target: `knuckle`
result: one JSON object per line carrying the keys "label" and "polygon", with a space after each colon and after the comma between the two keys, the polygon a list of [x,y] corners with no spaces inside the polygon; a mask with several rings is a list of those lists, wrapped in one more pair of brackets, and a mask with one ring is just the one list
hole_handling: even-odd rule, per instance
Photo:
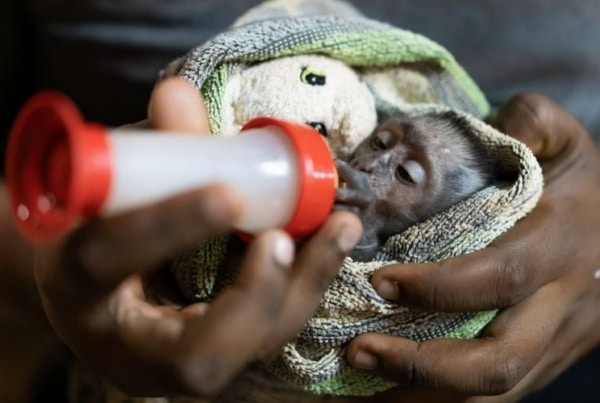
{"label": "knuckle", "polygon": [[416,386],[425,386],[436,387],[435,382],[437,378],[430,376],[427,371],[424,370],[422,366],[417,363],[413,361],[410,365],[408,369],[405,373],[406,378],[409,384]]}
{"label": "knuckle", "polygon": [[62,273],[68,271],[68,279],[71,281],[65,281],[60,287],[84,287],[102,283],[102,273],[107,272],[106,265],[112,255],[110,252],[110,247],[106,245],[102,237],[95,236],[93,231],[90,227],[85,227],[74,236],[69,239],[61,251],[58,264],[63,266],[60,270]]}
{"label": "knuckle", "polygon": [[424,386],[428,388],[437,388],[442,387],[440,376],[424,361],[417,358],[420,350],[423,344],[419,344],[416,348],[416,356],[411,360],[406,361],[402,360],[395,360],[392,372],[397,380],[412,386]]}
{"label": "knuckle", "polygon": [[331,257],[329,258],[323,257],[321,262],[313,262],[309,270],[301,270],[303,278],[302,282],[306,284],[307,290],[307,296],[318,296],[319,298],[326,293],[339,270],[341,263],[339,259],[345,255],[341,252],[335,252],[335,257]]}
{"label": "knuckle", "polygon": [[248,301],[257,301],[259,306],[261,307],[265,325],[272,326],[277,320],[283,308],[286,295],[284,295],[283,288],[275,286],[271,286],[263,289],[258,289],[252,292],[246,294]]}
{"label": "knuckle", "polygon": [[493,290],[496,307],[504,307],[513,305],[523,299],[532,280],[533,272],[529,266],[523,262],[513,254],[512,256],[502,261],[502,263],[495,266],[495,272],[493,278],[496,279]]}
{"label": "knuckle", "polygon": [[491,372],[487,374],[484,380],[485,385],[482,385],[482,392],[489,395],[496,395],[505,393],[513,389],[519,381],[523,378],[527,371],[527,369],[519,357],[511,357],[507,358],[494,360],[498,363],[492,367]]}
{"label": "knuckle", "polygon": [[435,310],[444,309],[442,305],[443,301],[438,295],[444,295],[445,291],[443,284],[434,276],[427,275],[424,271],[412,273],[410,277],[406,277],[401,280],[395,282],[403,303]]}
{"label": "knuckle", "polygon": [[379,370],[380,374],[396,382],[403,384],[414,386],[422,386],[428,377],[419,363],[412,359],[396,359],[390,360],[380,357],[380,363],[379,361],[380,368]]}
{"label": "knuckle", "polygon": [[322,279],[329,282],[333,276],[337,273],[344,259],[351,251],[355,245],[341,239],[335,234],[329,234],[324,237],[319,239],[315,238],[309,247],[302,252],[307,252],[307,258],[303,265],[307,267],[318,267],[317,273],[322,273],[318,276]]}
{"label": "knuckle", "polygon": [[440,305],[440,301],[438,297],[438,288],[435,282],[428,287],[418,287],[420,286],[411,287],[412,289],[409,293],[404,286],[404,290],[400,290],[400,295],[409,297],[412,304],[416,304],[418,306],[422,306],[432,310],[444,309]]}
{"label": "knuckle", "polygon": [[518,112],[520,112],[529,118],[535,121],[544,120],[547,116],[550,103],[548,99],[540,94],[529,92],[526,92],[518,94],[509,101],[509,107]]}
{"label": "knuckle", "polygon": [[217,395],[223,389],[229,379],[223,369],[222,361],[217,357],[211,354],[205,356],[200,358],[195,355],[191,354],[184,357],[179,356],[176,360],[171,360],[169,371],[172,380],[184,394],[204,397]]}
{"label": "knuckle", "polygon": [[548,119],[552,119],[553,114],[550,102],[546,98],[541,95],[533,93],[522,93],[511,98],[505,106],[501,108],[497,119],[501,129],[506,131],[512,136],[530,145],[538,143],[544,136],[546,127],[548,123]]}
{"label": "knuckle", "polygon": [[314,295],[320,296],[324,295],[329,288],[334,277],[333,273],[330,275],[324,267],[324,271],[320,273],[313,273],[310,278],[309,281],[311,292]]}
{"label": "knuckle", "polygon": [[534,130],[534,132],[541,134],[546,134],[547,126],[549,122],[553,122],[555,117],[555,105],[549,99],[542,95],[534,93],[525,93],[518,97],[517,100],[519,106],[524,114],[524,118],[529,119],[531,126]]}

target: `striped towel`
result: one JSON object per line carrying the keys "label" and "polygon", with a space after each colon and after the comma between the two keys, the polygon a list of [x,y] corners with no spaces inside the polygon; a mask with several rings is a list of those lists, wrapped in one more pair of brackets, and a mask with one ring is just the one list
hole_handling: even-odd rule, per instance
{"label": "striped towel", "polygon": [[[279,356],[242,377],[248,382],[266,389],[299,391],[309,394],[367,396],[392,387],[392,382],[351,368],[345,360],[344,345],[356,335],[366,332],[381,332],[421,341],[436,338],[471,338],[477,336],[497,312],[446,313],[428,312],[392,304],[379,297],[369,282],[369,278],[378,268],[393,263],[432,262],[482,249],[530,211],[537,202],[543,187],[541,169],[531,152],[522,144],[499,132],[482,121],[491,113],[488,103],[477,86],[447,50],[423,36],[367,18],[346,3],[334,0],[296,1],[273,0],[262,4],[241,17],[231,28],[192,50],[165,69],[165,75],[178,75],[193,83],[203,94],[207,103],[212,131],[220,134],[231,122],[231,92],[228,86],[247,71],[264,63],[304,55],[317,55],[340,62],[354,71],[373,96],[376,113],[395,108],[407,114],[444,113],[451,111],[467,120],[472,135],[480,138],[511,180],[487,187],[466,200],[390,238],[372,262],[356,262],[347,258],[340,273],[326,293],[318,310],[295,340],[287,344]],[[209,300],[231,282],[243,251],[243,244],[233,236],[209,241],[182,255],[174,262],[173,271],[184,294],[190,301]],[[370,133],[362,131],[362,138]],[[269,401],[264,397],[256,401]]]}

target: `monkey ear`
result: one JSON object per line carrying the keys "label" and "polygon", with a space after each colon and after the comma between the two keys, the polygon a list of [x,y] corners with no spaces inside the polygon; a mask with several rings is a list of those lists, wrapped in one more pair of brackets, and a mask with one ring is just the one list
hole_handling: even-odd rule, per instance
{"label": "monkey ear", "polygon": [[359,74],[353,69],[341,62],[336,61],[340,66],[329,73],[331,86],[328,92],[332,98],[330,132],[330,143],[335,152],[342,158],[348,158],[352,151],[366,138],[374,131],[377,125],[377,113],[374,96],[367,85],[362,81]]}

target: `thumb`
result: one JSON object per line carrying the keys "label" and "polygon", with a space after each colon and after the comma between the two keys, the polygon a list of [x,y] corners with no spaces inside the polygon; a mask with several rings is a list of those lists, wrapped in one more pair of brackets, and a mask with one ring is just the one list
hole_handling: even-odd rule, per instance
{"label": "thumb", "polygon": [[150,100],[149,109],[150,119],[154,128],[158,130],[167,130],[173,132],[180,132],[208,134],[210,132],[208,115],[203,98],[199,90],[195,88],[192,84],[179,77],[170,77],[157,83]]}
{"label": "thumb", "polygon": [[548,98],[542,95],[534,93],[521,93],[510,99],[499,111],[492,123],[500,130],[521,141],[527,145],[541,162],[554,159],[564,153],[567,149],[575,146],[577,142],[586,131],[570,113]]}

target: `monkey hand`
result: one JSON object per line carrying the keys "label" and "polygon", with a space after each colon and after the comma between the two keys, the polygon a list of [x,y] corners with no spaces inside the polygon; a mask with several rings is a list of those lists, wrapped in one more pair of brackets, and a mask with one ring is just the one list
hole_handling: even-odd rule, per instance
{"label": "monkey hand", "polygon": [[344,210],[352,212],[360,218],[363,225],[363,234],[350,256],[355,260],[362,261],[367,261],[375,255],[380,246],[379,233],[382,224],[376,213],[376,201],[375,194],[370,184],[368,176],[365,172],[356,169],[352,167],[345,161],[337,160],[336,164],[341,181],[346,186],[342,186],[337,189],[334,210]]}

